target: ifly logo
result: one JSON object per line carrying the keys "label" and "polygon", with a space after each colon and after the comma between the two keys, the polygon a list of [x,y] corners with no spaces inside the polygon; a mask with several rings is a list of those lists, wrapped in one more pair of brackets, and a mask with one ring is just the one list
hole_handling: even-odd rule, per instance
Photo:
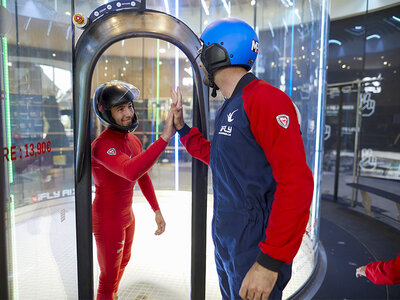
{"label": "ifly logo", "polygon": [[228,126],[225,125],[221,126],[219,133],[221,135],[231,136],[232,132],[232,126]]}
{"label": "ifly logo", "polygon": [[228,122],[232,122],[234,119],[233,118],[233,114],[237,111],[239,110],[237,109],[231,112],[232,113],[227,114],[227,118]]}

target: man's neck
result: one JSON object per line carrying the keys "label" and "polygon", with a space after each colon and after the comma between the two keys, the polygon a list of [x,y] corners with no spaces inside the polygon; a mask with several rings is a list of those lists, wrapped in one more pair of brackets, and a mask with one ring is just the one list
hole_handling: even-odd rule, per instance
{"label": "man's neck", "polygon": [[214,80],[216,84],[225,98],[229,98],[231,97],[233,92],[239,81],[247,72],[244,68],[240,67],[228,67],[220,70],[219,70],[215,73]]}

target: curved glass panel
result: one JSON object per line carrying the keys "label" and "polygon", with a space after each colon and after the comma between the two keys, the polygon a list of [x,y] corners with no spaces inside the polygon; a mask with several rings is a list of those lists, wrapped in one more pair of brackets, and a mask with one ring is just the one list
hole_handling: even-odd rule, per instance
{"label": "curved glass panel", "polygon": [[2,130],[7,139],[5,161],[7,165],[10,196],[10,217],[8,226],[10,239],[9,263],[10,299],[34,298],[41,299],[77,299],[75,216],[73,171],[72,100],[71,94],[72,88],[72,33],[68,15],[71,6],[49,5],[49,1],[5,1],[1,2],[11,13],[11,29],[2,40],[2,58],[1,62],[4,80],[1,90],[6,92],[6,125]]}
{"label": "curved glass panel", "polygon": [[[12,17],[11,29],[1,41],[2,96],[5,100],[6,115],[3,130],[6,137],[5,154],[11,195],[9,227],[10,253],[10,294],[12,298],[77,299],[74,189],[72,155],[73,151],[71,82],[72,66],[72,44],[71,7],[74,3],[75,11],[87,16],[96,8],[108,1],[9,1],[3,0],[2,5],[7,7]],[[309,226],[293,269],[293,278],[285,292],[285,297],[290,297],[306,282],[315,265],[314,254],[318,243],[319,187],[319,174],[324,103],[325,39],[327,20],[327,1],[283,1],[173,0],[147,0],[147,7],[171,14],[186,23],[196,34],[200,34],[207,24],[217,19],[230,16],[241,18],[256,28],[260,38],[260,51],[254,71],[258,77],[267,81],[286,92],[298,106],[302,114],[302,129],[308,164],[313,171],[315,180],[315,190]],[[135,238],[132,263],[121,284],[121,295],[129,297],[132,284],[141,292],[137,269],[149,278],[156,274],[173,277],[182,294],[177,293],[172,286],[152,285],[158,291],[187,299],[189,294],[190,271],[191,159],[177,140],[173,140],[150,173],[168,225],[168,233],[158,239],[147,240],[155,228],[152,213],[143,197],[136,190],[137,233]],[[162,41],[146,39],[133,39],[117,43],[101,56],[94,74],[92,88],[107,80],[120,79],[134,83],[143,93],[136,106],[141,121],[137,133],[145,148],[160,135],[169,104],[169,86],[181,86],[184,96],[185,121],[192,125],[193,81],[190,64],[176,48]],[[220,297],[215,267],[210,228],[208,228],[207,267],[207,299]],[[162,242],[164,249],[171,249],[172,235],[180,235],[173,247],[184,250],[168,262],[159,255],[149,255],[148,248],[141,246],[150,243],[153,249]],[[224,99],[219,96],[210,100],[210,133],[212,133],[214,114]],[[208,219],[210,224],[212,213],[212,199],[211,176],[209,176]],[[93,138],[102,130],[98,123],[92,130]],[[51,287],[41,288],[47,277],[52,282]],[[179,275],[170,274],[171,269],[176,269]],[[82,33],[76,30],[76,39]],[[146,281],[142,288],[150,286]]]}
{"label": "curved glass panel", "polygon": [[311,208],[309,223],[300,249],[294,261],[292,278],[284,292],[284,297],[290,297],[305,284],[313,272],[316,261],[316,252],[318,244],[320,167],[322,156],[322,126],[324,121],[325,93],[325,66],[327,37],[328,7],[326,1],[311,2],[307,1],[282,1],[273,5],[268,2],[258,2],[256,25],[260,38],[260,53],[255,70],[259,77],[269,82],[286,93],[298,107],[301,113],[301,129],[307,157],[307,162],[314,175],[314,196]]}

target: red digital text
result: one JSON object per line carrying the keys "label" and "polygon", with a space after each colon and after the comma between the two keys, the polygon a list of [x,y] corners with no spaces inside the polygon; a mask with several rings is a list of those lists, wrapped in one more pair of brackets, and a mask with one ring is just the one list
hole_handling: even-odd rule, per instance
{"label": "red digital text", "polygon": [[22,146],[18,146],[4,147],[3,150],[3,156],[5,160],[10,161],[14,161],[18,159],[29,158],[37,157],[46,153],[50,153],[51,151],[51,142],[49,141],[42,141],[42,142],[26,144]]}

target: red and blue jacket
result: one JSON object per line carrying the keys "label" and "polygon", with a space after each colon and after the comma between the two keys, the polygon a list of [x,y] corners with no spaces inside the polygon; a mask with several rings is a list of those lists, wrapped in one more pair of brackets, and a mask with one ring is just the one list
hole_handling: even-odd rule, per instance
{"label": "red and blue jacket", "polygon": [[[309,217],[309,213],[314,187],[312,173],[307,165],[305,152],[295,108],[291,100],[285,93],[262,80],[257,79],[252,73],[246,73],[238,83],[232,95],[216,113],[213,138],[211,142],[205,139],[197,128],[190,128],[186,125],[179,132],[181,141],[189,153],[211,167],[213,178],[214,200],[214,218],[228,215],[230,219],[245,213],[251,219],[262,220],[265,232],[265,239],[258,242],[260,252],[256,260],[270,270],[278,271],[283,263],[291,264],[300,246]],[[229,227],[230,222],[226,222],[216,235],[225,236],[230,239]],[[240,242],[235,241],[235,245],[240,247]]]}

